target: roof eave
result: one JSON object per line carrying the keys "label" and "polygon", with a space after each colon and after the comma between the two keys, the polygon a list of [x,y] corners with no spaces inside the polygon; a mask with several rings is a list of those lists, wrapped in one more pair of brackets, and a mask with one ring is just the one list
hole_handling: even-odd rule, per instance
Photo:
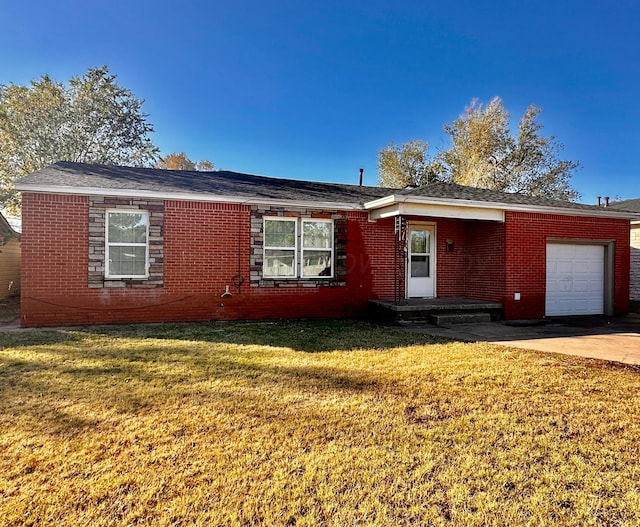
{"label": "roof eave", "polygon": [[296,200],[272,198],[267,198],[256,196],[220,195],[207,193],[167,191],[162,192],[158,191],[130,189],[118,189],[94,187],[69,187],[35,184],[19,183],[14,187],[21,192],[29,192],[53,194],[122,197],[136,197],[154,199],[169,199],[185,201],[232,203],[255,205],[281,205],[305,208],[329,208],[339,210],[362,210],[364,206],[360,203],[306,200]]}
{"label": "roof eave", "polygon": [[420,205],[443,205],[456,207],[480,209],[488,209],[508,211],[552,214],[603,217],[617,217],[631,220],[639,217],[630,212],[614,211],[610,209],[587,209],[521,204],[510,204],[502,202],[495,202],[420,196],[412,196],[392,195],[364,203],[364,208],[371,211],[397,204],[405,204],[410,203]]}

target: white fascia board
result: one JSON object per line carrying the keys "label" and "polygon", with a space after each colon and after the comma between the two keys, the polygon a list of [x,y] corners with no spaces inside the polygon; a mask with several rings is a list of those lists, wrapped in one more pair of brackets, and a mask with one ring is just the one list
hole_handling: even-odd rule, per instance
{"label": "white fascia board", "polygon": [[440,218],[467,219],[495,221],[498,222],[504,222],[504,211],[500,209],[466,207],[438,204],[429,205],[425,204],[405,203],[399,203],[380,208],[370,211],[369,215],[371,220],[382,219],[399,215],[416,216],[426,216]]}
{"label": "white fascia board", "polygon": [[498,202],[490,202],[456,199],[419,196],[401,196],[394,195],[364,203],[364,209],[373,210],[370,214],[373,220],[375,209],[384,208],[389,216],[388,207],[397,204],[406,204],[444,206],[459,208],[484,209],[507,211],[565,215],[618,218],[632,219],[638,217],[632,213],[617,211],[613,211],[609,208],[600,210],[573,209],[561,207],[539,206],[523,204],[510,204]]}
{"label": "white fascia board", "polygon": [[364,203],[364,208],[367,210],[378,208],[397,203],[405,201],[406,197],[402,196],[398,196],[393,194],[388,196]]}
{"label": "white fascia board", "polygon": [[73,195],[150,198],[154,199],[208,202],[233,203],[255,205],[277,205],[302,208],[323,208],[341,210],[362,210],[362,205],[358,203],[274,199],[255,197],[229,196],[190,192],[163,192],[143,190],[96,188],[88,187],[80,187],[76,188],[68,187],[19,184],[14,187],[21,192],[47,193]]}

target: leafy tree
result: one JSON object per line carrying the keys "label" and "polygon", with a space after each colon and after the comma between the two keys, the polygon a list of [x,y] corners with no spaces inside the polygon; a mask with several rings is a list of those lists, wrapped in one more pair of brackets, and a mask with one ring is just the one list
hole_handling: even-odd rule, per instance
{"label": "leafy tree", "polygon": [[214,165],[211,161],[205,160],[194,162],[190,159],[187,156],[183,151],[178,153],[171,153],[161,158],[158,162],[156,166],[163,169],[174,170],[211,171],[214,169]]}
{"label": "leafy tree", "polygon": [[68,86],[45,75],[26,86],[12,84],[0,86],[0,205],[15,213],[19,208],[19,197],[12,186],[16,179],[58,161],[67,161],[138,166],[152,166],[158,156],[158,149],[153,144],[149,136],[154,130],[141,110],[144,101],[137,99],[130,90],[120,87],[116,82],[116,76],[109,73],[107,65],[100,68],[90,68],[83,76],[70,79]]}
{"label": "leafy tree", "polygon": [[504,190],[502,181],[498,181],[496,177],[496,167],[498,162],[503,160],[510,149],[513,142],[509,130],[509,116],[499,98],[494,98],[485,109],[475,100],[465,108],[465,113],[449,125],[444,125],[444,130],[451,137],[452,147],[448,150],[444,151],[439,154],[447,179],[463,185]]}
{"label": "leafy tree", "polygon": [[399,145],[391,143],[379,152],[378,157],[379,186],[393,188],[403,188],[409,186],[421,186],[437,178],[439,170],[438,165],[427,155],[428,143],[420,140],[415,140]]}
{"label": "leafy tree", "polygon": [[505,190],[537,196],[568,200],[576,200],[581,196],[571,185],[570,181],[573,174],[581,166],[577,161],[559,159],[560,153],[563,147],[554,136],[546,137],[540,135],[541,125],[536,119],[543,109],[530,105],[519,121],[518,136],[515,146],[506,160],[505,170],[510,174],[508,185]]}
{"label": "leafy tree", "polygon": [[484,108],[476,99],[465,109],[465,113],[451,124],[443,127],[452,140],[452,147],[438,155],[445,172],[443,176],[454,182],[466,185],[566,200],[576,199],[580,195],[570,185],[571,174],[579,167],[579,163],[560,159],[559,155],[563,146],[553,137],[541,136],[542,125],[537,121],[542,109],[531,104],[519,120],[517,137],[512,134],[509,127],[510,117],[500,98],[496,97]]}
{"label": "leafy tree", "polygon": [[411,185],[422,185],[434,180],[450,181],[464,185],[566,200],[576,199],[580,195],[569,184],[574,171],[579,168],[579,163],[560,159],[562,146],[555,138],[541,135],[542,126],[537,120],[542,110],[534,105],[529,106],[519,120],[517,132],[515,137],[510,128],[510,116],[499,97],[495,97],[486,107],[474,99],[462,115],[452,123],[444,126],[444,130],[451,138],[451,147],[430,159],[426,155],[427,143],[422,141],[411,141],[400,146],[392,144],[379,152],[378,163],[380,185],[396,187]]}

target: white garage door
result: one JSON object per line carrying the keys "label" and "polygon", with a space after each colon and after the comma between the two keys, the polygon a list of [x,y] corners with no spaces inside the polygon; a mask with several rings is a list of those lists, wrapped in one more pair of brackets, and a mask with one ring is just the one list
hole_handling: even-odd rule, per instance
{"label": "white garage door", "polygon": [[604,313],[604,245],[592,245],[548,243],[547,248],[546,271],[546,309],[546,316],[600,314]]}

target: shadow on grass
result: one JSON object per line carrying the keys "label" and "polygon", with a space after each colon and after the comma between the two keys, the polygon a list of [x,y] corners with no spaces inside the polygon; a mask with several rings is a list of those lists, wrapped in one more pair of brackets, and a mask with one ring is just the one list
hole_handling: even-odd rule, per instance
{"label": "shadow on grass", "polygon": [[78,341],[81,337],[69,331],[46,329],[27,329],[29,330],[11,331],[4,331],[0,330],[0,350],[8,348],[66,343],[72,341]]}
{"label": "shadow on grass", "polygon": [[84,418],[83,411],[88,415],[116,414],[133,415],[148,411],[163,410],[165,405],[190,401],[196,405],[203,401],[240,409],[256,407],[265,396],[275,400],[292,395],[296,397],[308,392],[332,396],[374,391],[382,387],[380,380],[363,365],[342,366],[331,361],[318,361],[305,354],[338,350],[347,351],[359,349],[378,350],[433,341],[422,336],[354,321],[306,322],[181,324],[84,328],[80,330],[36,331],[0,335],[0,410],[6,415],[14,415],[28,431],[59,435],[75,435],[99,424],[99,420]]}
{"label": "shadow on grass", "polygon": [[316,321],[234,322],[219,322],[188,324],[171,324],[128,326],[122,326],[115,331],[107,327],[105,334],[115,334],[125,337],[167,339],[248,345],[256,345],[288,348],[293,350],[311,353],[363,349],[380,350],[416,344],[430,344],[444,341],[427,336],[405,332],[393,327],[386,327],[355,320],[324,320]]}
{"label": "shadow on grass", "polygon": [[407,332],[391,327],[386,327],[355,320],[326,320],[320,321],[231,322],[183,323],[149,324],[81,327],[76,330],[38,330],[10,333],[0,333],[0,348],[60,343],[79,338],[83,334],[97,335],[118,338],[151,339],[162,339],[279,347],[310,353],[364,349],[382,350],[402,346],[448,342],[448,340]]}

